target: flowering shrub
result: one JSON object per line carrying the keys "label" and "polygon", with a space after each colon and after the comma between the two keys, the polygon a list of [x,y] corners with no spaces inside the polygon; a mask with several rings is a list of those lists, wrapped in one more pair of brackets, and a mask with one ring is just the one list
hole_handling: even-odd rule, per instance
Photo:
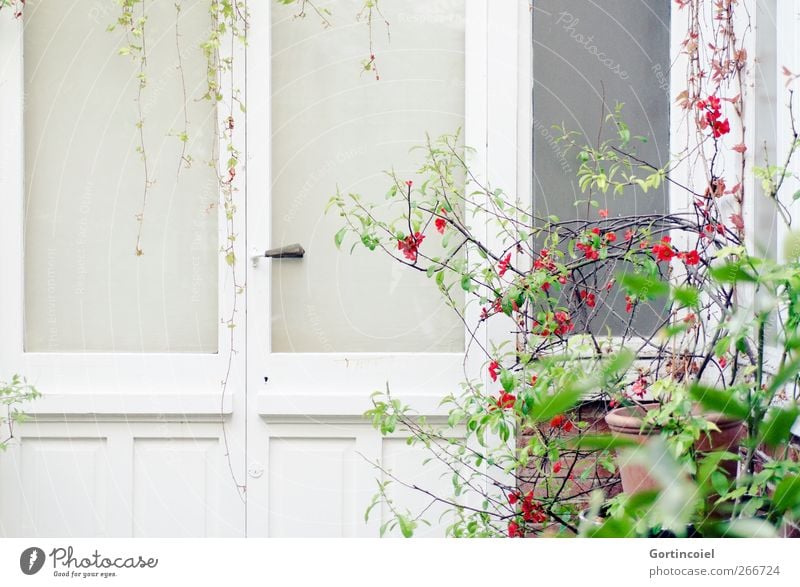
{"label": "flowering shrub", "polygon": [[[580,514],[592,494],[604,495],[627,535],[675,525],[675,513],[652,508],[630,510],[627,496],[616,497],[614,450],[622,447],[621,440],[597,434],[597,421],[605,408],[657,402],[660,407],[642,412],[644,423],[661,427],[667,444],[655,458],[691,475],[681,499],[689,505],[680,521],[710,521],[707,496],[714,493],[713,511],[727,521],[704,526],[708,534],[732,532],[733,521],[766,508],[774,522],[800,505],[797,465],[787,460],[758,470],[756,458],[764,444],[785,446],[798,411],[793,404],[777,405],[775,399],[795,399],[800,368],[796,325],[800,320],[800,266],[795,258],[782,265],[749,255],[738,222],[723,219],[720,186],[696,195],[690,212],[626,215],[600,208],[591,195],[655,189],[671,177],[638,158],[619,109],[606,120],[618,132],[595,149],[575,144],[573,133],[564,131],[559,141],[580,161],[579,178],[586,194],[584,220],[534,216],[525,204],[473,178],[457,134],[427,143],[425,161],[413,181],[391,174],[387,205],[370,204],[356,194],[337,194],[331,201],[346,223],[335,239],[339,246],[351,235],[369,250],[381,250],[412,269],[426,273],[470,329],[468,356],[483,356],[484,371],[465,380],[462,393],[445,398],[450,412],[446,428],[431,426],[388,392],[375,394],[368,416],[385,435],[401,426],[453,472],[454,494],[445,497],[425,490],[433,499],[449,505],[455,518],[448,532],[455,536],[523,536],[547,532],[581,533]],[[742,451],[743,475],[733,481],[723,474],[724,461],[738,456],[724,453],[701,461],[694,446],[716,427],[699,407],[732,415],[746,422],[749,436]],[[714,142],[731,130],[722,116],[721,100],[712,95],[697,103],[698,123]],[[768,489],[785,482],[798,489],[775,511]],[[780,359],[767,370],[769,349],[764,337],[768,323],[779,329],[772,348],[781,348]],[[392,522],[411,536],[417,520],[393,507]],[[496,233],[481,238],[469,221],[473,218],[491,218]],[[482,331],[491,321],[505,337],[482,346]],[[770,298],[768,308],[753,307],[754,300]],[[375,502],[390,501],[383,484]],[[593,418],[581,417],[592,407]]]}

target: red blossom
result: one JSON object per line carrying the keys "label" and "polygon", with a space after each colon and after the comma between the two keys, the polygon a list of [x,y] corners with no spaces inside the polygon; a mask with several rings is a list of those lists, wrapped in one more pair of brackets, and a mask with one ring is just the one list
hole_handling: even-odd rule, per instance
{"label": "red blossom", "polygon": [[588,307],[593,308],[596,306],[596,297],[594,293],[589,292],[586,290],[582,290],[578,296],[585,302]]}
{"label": "red blossom", "polygon": [[504,276],[509,266],[511,258],[511,253],[508,253],[505,257],[501,259],[498,265],[498,274],[500,277]]}
{"label": "red blossom", "polygon": [[598,213],[601,218],[608,218],[609,213],[607,209],[601,209],[597,211],[599,212]]}
{"label": "red blossom", "polygon": [[642,397],[646,393],[647,389],[648,382],[646,378],[641,374],[634,383],[631,389],[632,393],[638,397]]}
{"label": "red blossom", "polygon": [[691,250],[681,255],[683,260],[686,265],[697,265],[700,260],[699,254],[697,250]]}
{"label": "red blossom", "polygon": [[625,241],[629,241],[632,240],[635,234],[635,230],[627,229],[624,236]]}
{"label": "red blossom", "polygon": [[605,240],[608,242],[614,242],[618,239],[615,232],[609,232],[604,235]]}
{"label": "red blossom", "polygon": [[633,310],[634,302],[630,295],[626,295],[625,298],[626,303],[626,307],[625,309],[627,313],[629,313]]}
{"label": "red blossom", "polygon": [[522,538],[524,537],[523,533],[521,529],[517,523],[511,520],[508,525],[508,536],[512,538]]}
{"label": "red blossom", "polygon": [[490,377],[493,381],[497,381],[498,376],[499,364],[497,361],[492,361],[489,365],[488,370]]}
{"label": "red blossom", "polygon": [[556,270],[556,266],[554,261],[549,257],[549,249],[542,249],[539,254],[538,258],[534,260],[533,268],[537,270],[546,270],[551,272]]}
{"label": "red blossom", "polygon": [[556,461],[553,465],[552,467],[552,471],[555,475],[556,474],[560,472],[562,468],[562,466],[561,462]]}
{"label": "red blossom", "polygon": [[403,252],[404,256],[411,262],[416,262],[418,253],[418,249],[425,237],[426,236],[416,231],[414,234],[398,240],[398,249]]}
{"label": "red blossom", "polygon": [[656,256],[658,261],[669,261],[676,255],[670,244],[671,240],[669,236],[664,236],[661,241],[661,242],[653,246],[652,251]]}
{"label": "red blossom", "polygon": [[714,138],[718,138],[730,132],[730,126],[728,118],[721,120],[721,100],[717,97],[712,95],[705,100],[697,101],[697,109],[705,112],[704,116],[699,121],[701,128],[706,128],[710,127]]}
{"label": "red blossom", "polygon": [[720,356],[718,360],[720,367],[724,369],[727,365],[727,360],[724,356]]}
{"label": "red blossom", "polygon": [[435,221],[435,227],[436,229],[439,233],[444,234],[446,228],[447,222],[445,219],[441,218],[436,218]]}
{"label": "red blossom", "polygon": [[405,183],[407,187],[411,188],[413,184],[413,181],[411,180],[407,180]]}
{"label": "red blossom", "polygon": [[553,428],[559,428],[566,432],[570,432],[573,430],[574,426],[572,422],[566,418],[562,413],[553,417],[550,422],[550,426]]}
{"label": "red blossom", "polygon": [[592,260],[596,260],[599,258],[599,254],[592,244],[584,243],[576,243],[576,248],[582,251],[587,259]]}
{"label": "red blossom", "polygon": [[502,392],[498,400],[498,404],[501,409],[513,409],[516,400],[516,396],[512,394],[506,392]]}
{"label": "red blossom", "polygon": [[533,492],[529,491],[522,499],[521,507],[523,519],[527,522],[534,523],[542,523],[546,521],[547,517],[540,503],[534,501],[533,496]]}

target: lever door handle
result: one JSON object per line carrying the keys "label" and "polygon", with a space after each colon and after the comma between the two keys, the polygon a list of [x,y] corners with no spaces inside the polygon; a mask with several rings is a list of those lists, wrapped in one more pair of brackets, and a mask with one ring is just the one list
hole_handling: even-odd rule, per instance
{"label": "lever door handle", "polygon": [[251,248],[251,260],[253,267],[257,267],[260,259],[265,258],[279,259],[298,258],[303,258],[305,253],[304,248],[299,244],[292,244],[286,246],[268,250],[262,253],[258,252]]}
{"label": "lever door handle", "polygon": [[295,243],[282,247],[271,249],[266,251],[263,256],[267,258],[281,259],[286,258],[303,258],[305,253],[304,248],[299,244]]}

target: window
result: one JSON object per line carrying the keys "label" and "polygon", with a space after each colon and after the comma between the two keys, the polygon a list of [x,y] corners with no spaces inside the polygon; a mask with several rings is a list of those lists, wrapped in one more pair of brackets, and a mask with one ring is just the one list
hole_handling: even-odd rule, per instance
{"label": "window", "polygon": [[[616,103],[623,103],[622,115],[634,135],[647,136],[647,143],[635,145],[637,156],[657,167],[665,166],[670,160],[669,144],[670,2],[649,0],[569,1],[536,0],[533,4],[533,200],[535,214],[543,219],[553,214],[561,220],[597,217],[597,208],[589,208],[586,203],[588,196],[580,190],[577,178],[578,165],[574,150],[564,156],[563,145],[556,142],[561,132],[554,125],[578,132],[577,142],[594,145],[615,135],[614,128],[604,123],[606,115],[613,112]],[[632,214],[662,213],[669,210],[668,189],[664,184],[661,189],[646,193],[630,188],[619,196],[592,194],[601,209],[608,209],[610,218]],[[625,302],[621,293],[614,302],[616,314],[597,315],[591,323],[599,334],[609,327],[614,333],[624,328]],[[656,320],[656,313],[639,312],[640,327],[645,330]],[[612,275],[600,275],[600,286]]]}

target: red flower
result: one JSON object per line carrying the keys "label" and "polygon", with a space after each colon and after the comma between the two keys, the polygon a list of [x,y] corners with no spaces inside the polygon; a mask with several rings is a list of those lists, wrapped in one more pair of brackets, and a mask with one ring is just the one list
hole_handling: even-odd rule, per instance
{"label": "red flower", "polygon": [[552,471],[555,475],[561,471],[562,466],[561,462],[555,462],[552,467]]}
{"label": "red flower", "polygon": [[498,274],[501,278],[506,272],[510,263],[511,257],[511,253],[509,253],[502,259],[501,259],[498,265]]}
{"label": "red flower", "polygon": [[553,428],[559,428],[566,432],[570,432],[575,428],[572,422],[566,418],[562,413],[553,417],[550,422],[550,426]]}
{"label": "red flower", "polygon": [[547,516],[543,510],[541,504],[534,501],[532,491],[529,491],[522,500],[521,509],[523,518],[526,522],[537,523],[542,523],[547,520]]}
{"label": "red flower", "polygon": [[436,218],[435,221],[435,225],[436,229],[439,233],[444,234],[447,223],[446,219],[440,218]]}
{"label": "red flower", "polygon": [[497,381],[498,375],[499,363],[496,361],[492,361],[489,366],[488,369],[489,374],[492,381]]}
{"label": "red flower", "polygon": [[576,248],[582,251],[587,259],[592,260],[596,260],[599,258],[599,254],[594,248],[591,244],[577,243]]}
{"label": "red flower", "polygon": [[501,409],[513,409],[516,399],[514,395],[506,392],[502,392],[498,400],[498,404]]}
{"label": "red flower", "polygon": [[582,290],[579,295],[581,299],[583,299],[588,307],[593,308],[596,306],[596,297],[594,293],[591,293],[586,290]]}
{"label": "red flower", "polygon": [[727,359],[723,356],[718,358],[718,360],[720,367],[724,369],[727,365]]}
{"label": "red flower", "polygon": [[629,313],[632,311],[634,303],[632,298],[626,294],[625,298],[626,304],[626,312]]}
{"label": "red flower", "polygon": [[633,394],[637,395],[638,397],[642,397],[646,393],[647,389],[648,381],[644,376],[640,375],[633,385],[631,390]]}
{"label": "red flower", "polygon": [[524,537],[521,529],[517,523],[511,520],[508,525],[508,533],[509,537],[514,538],[520,538]]}
{"label": "red flower", "polygon": [[697,250],[691,250],[693,251],[686,252],[683,256],[683,260],[686,265],[696,265],[700,262],[699,254]]}
{"label": "red flower", "polygon": [[608,210],[606,209],[602,209],[598,210],[598,213],[601,218],[607,218],[609,214]]}
{"label": "red flower", "polygon": [[718,138],[721,136],[730,132],[730,126],[729,121],[727,118],[723,121],[714,121],[712,130],[714,138]]}
{"label": "red flower", "polygon": [[508,495],[508,498],[509,504],[513,505],[516,504],[520,497],[520,494],[515,492]]}
{"label": "red flower", "polygon": [[626,241],[628,241],[632,240],[635,234],[635,230],[627,229],[625,233],[624,237]]}
{"label": "red flower", "polygon": [[659,244],[653,245],[652,251],[656,256],[658,261],[669,261],[676,255],[670,244],[671,240],[669,236],[664,236]]}
{"label": "red flower", "polygon": [[413,184],[413,181],[411,180],[407,180],[405,183],[407,187],[411,188]]}
{"label": "red flower", "polygon": [[614,242],[618,239],[615,232],[607,232],[604,237],[607,242]]}
{"label": "red flower", "polygon": [[558,282],[563,285],[566,284],[567,280],[567,277],[564,275],[560,275],[558,278]]}
{"label": "red flower", "polygon": [[403,252],[404,256],[409,260],[413,262],[417,260],[418,249],[425,237],[426,236],[417,232],[413,234],[398,240],[398,249]]}
{"label": "red flower", "polygon": [[711,127],[714,138],[718,138],[730,132],[730,125],[728,119],[720,120],[722,115],[721,110],[721,100],[715,96],[709,96],[706,101],[701,100],[697,102],[697,109],[705,111],[705,116],[699,120],[701,128]]}
{"label": "red flower", "polygon": [[591,233],[592,233],[599,236],[601,231],[600,232],[600,228],[596,227],[594,227],[593,229],[592,227]]}

